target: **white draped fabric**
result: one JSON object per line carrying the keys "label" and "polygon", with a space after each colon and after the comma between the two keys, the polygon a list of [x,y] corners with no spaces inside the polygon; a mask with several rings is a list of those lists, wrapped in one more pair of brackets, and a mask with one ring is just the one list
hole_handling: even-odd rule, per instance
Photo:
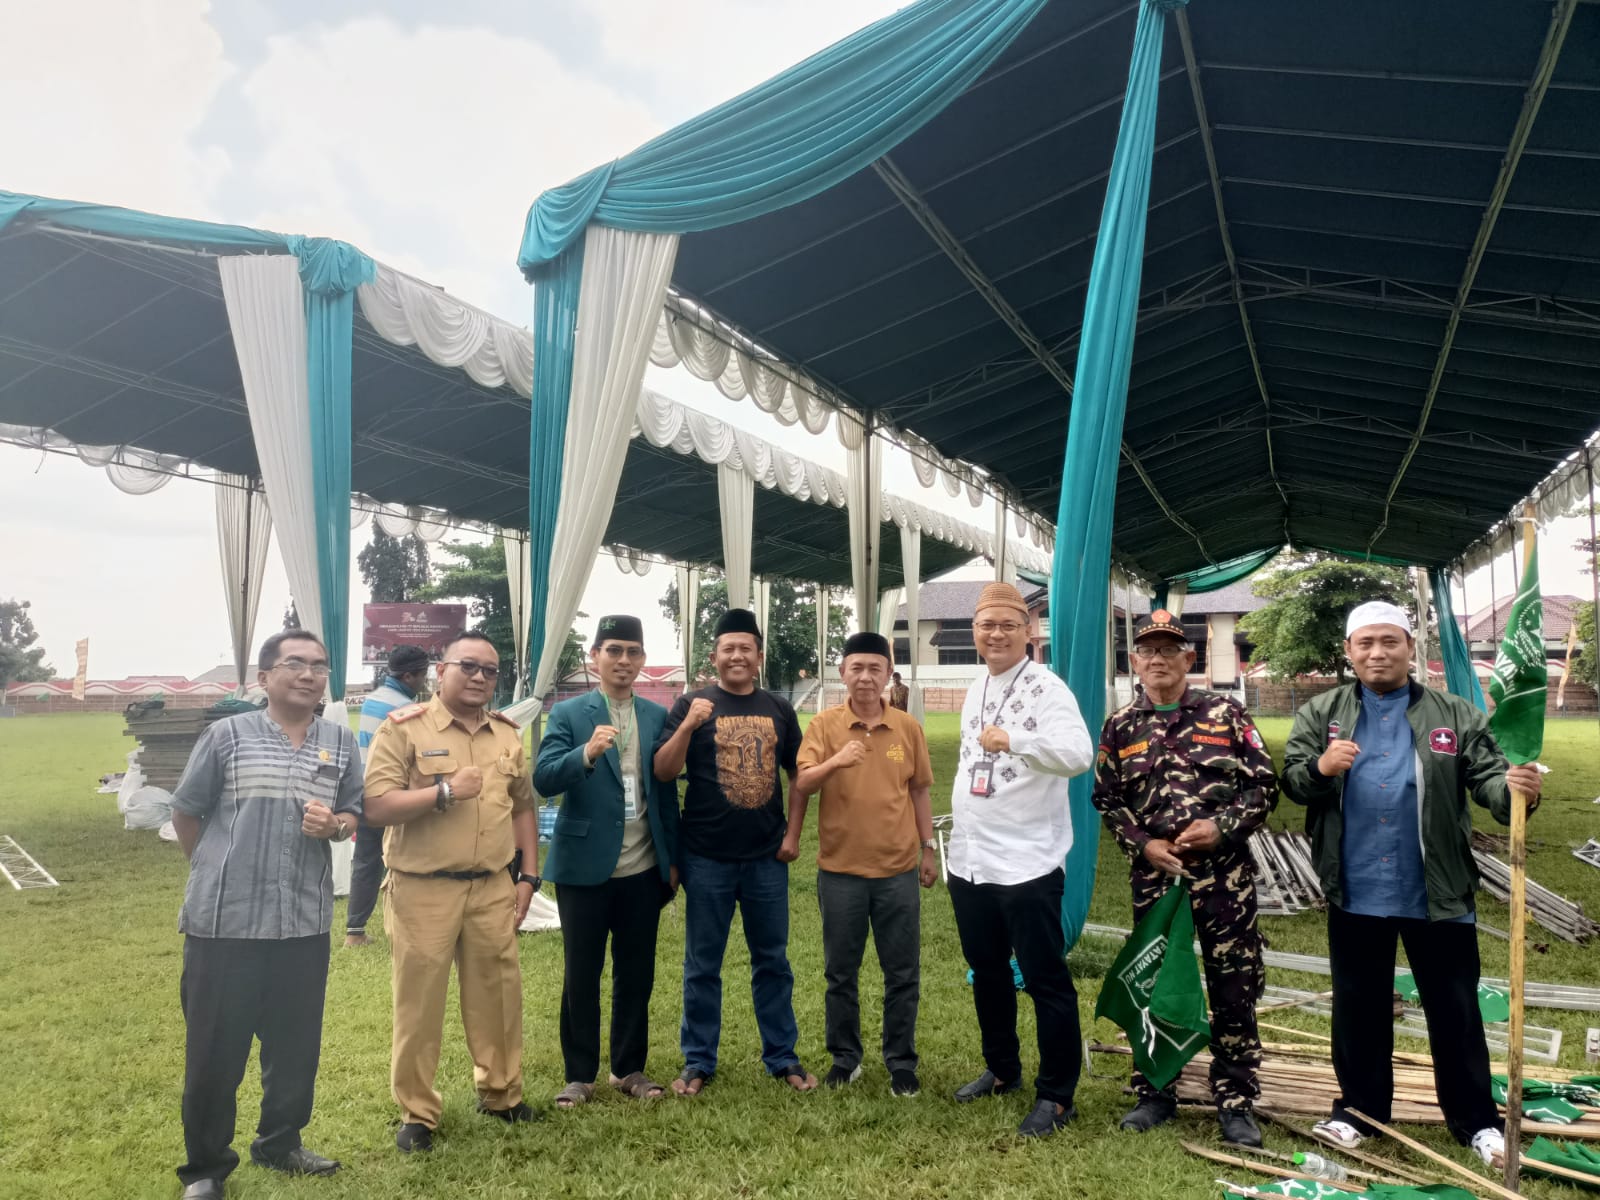
{"label": "white draped fabric", "polygon": [[271,534],[271,518],[265,500],[246,476],[221,474],[214,489],[217,538],[230,630],[230,642],[240,695],[251,678],[249,667],[256,619],[261,597],[263,577]]}
{"label": "white draped fabric", "polygon": [[396,345],[415,345],[435,363],[464,370],[475,382],[487,387],[509,386],[523,396],[531,395],[533,368],[533,345],[530,333],[469,305],[428,284],[378,263],[374,281],[359,287],[357,294],[363,315],[378,334]]}
{"label": "white draped fabric", "polygon": [[1181,581],[1170,586],[1167,599],[1167,609],[1174,617],[1181,618],[1187,594],[1187,582]]}
{"label": "white draped fabric", "polygon": [[685,690],[692,689],[695,677],[694,643],[698,612],[700,573],[699,567],[680,565],[676,569],[678,597],[678,620],[685,680]]}
{"label": "white draped fabric", "polygon": [[398,539],[414,536],[427,543],[438,542],[460,527],[457,519],[442,510],[394,504],[380,504],[374,516],[376,527],[389,536]]}
{"label": "white draped fabric", "polygon": [[821,712],[826,705],[826,696],[828,645],[828,632],[830,613],[829,589],[819,582],[815,587],[817,616],[816,644],[817,648],[817,682],[815,712]]}
{"label": "white draped fabric", "polygon": [[513,703],[521,701],[527,693],[528,620],[531,598],[531,583],[527,535],[508,529],[501,531],[501,540],[505,557],[509,595],[510,616],[513,630],[517,677],[513,697]]}
{"label": "white draped fabric", "polygon": [[993,562],[996,580],[1002,582],[1011,582],[1014,574],[1014,565],[1009,552],[1007,509],[1005,502],[997,499],[995,503],[995,530],[993,540]]}
{"label": "white draped fabric", "polygon": [[910,712],[920,721],[924,716],[923,698],[918,679],[920,601],[920,573],[921,531],[913,527],[900,526],[901,554],[905,584],[905,601],[910,647],[909,678],[904,679],[910,690]]}
{"label": "white draped fabric", "polygon": [[0,442],[47,450],[73,450],[86,465],[102,468],[109,481],[122,492],[135,495],[148,494],[164,486],[187,466],[186,460],[170,455],[160,455],[129,446],[91,446],[74,443],[71,439],[48,428],[5,423],[0,423]]}
{"label": "white draped fabric", "polygon": [[545,631],[544,650],[535,671],[533,695],[544,696],[553,683],[560,655],[611,515],[638,404],[642,375],[677,250],[677,236],[625,231],[590,224],[586,236],[558,514],[553,540],[548,600],[543,618]]}
{"label": "white draped fabric", "polygon": [[[851,447],[848,462],[848,513],[856,625],[864,630],[876,628],[882,500],[882,440],[863,436],[858,432],[855,446]],[[841,420],[841,431],[849,423]]]}
{"label": "white draped fabric", "polygon": [[755,586],[755,602],[754,609],[758,625],[762,632],[765,639],[769,634],[769,627],[771,606],[772,584],[771,580],[763,577],[758,577]]}
{"label": "white draped fabric", "polygon": [[904,586],[886,589],[880,594],[876,632],[892,642],[894,637],[894,628],[899,608],[904,601],[906,590]]}
{"label": "white draped fabric", "polygon": [[307,338],[304,304],[297,258],[285,255],[224,255],[216,259],[266,497],[278,535],[279,551],[303,627],[323,637],[318,565],[307,364]]}
{"label": "white draped fabric", "polygon": [[724,566],[727,585],[729,609],[749,609],[751,605],[751,560],[753,535],[754,481],[750,475],[723,462],[718,465],[717,476]]}

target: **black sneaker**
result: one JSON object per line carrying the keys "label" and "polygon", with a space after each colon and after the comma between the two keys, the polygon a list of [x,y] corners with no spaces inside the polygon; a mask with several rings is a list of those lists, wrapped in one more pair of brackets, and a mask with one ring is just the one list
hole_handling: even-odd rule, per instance
{"label": "black sneaker", "polygon": [[1126,1114],[1120,1122],[1120,1127],[1125,1130],[1142,1133],[1173,1120],[1176,1114],[1176,1103],[1173,1098],[1165,1095],[1158,1095],[1141,1099],[1137,1106]]}
{"label": "black sneaker", "polygon": [[862,1067],[859,1063],[854,1069],[847,1069],[835,1063],[825,1077],[823,1081],[828,1088],[835,1090],[853,1083],[858,1080],[862,1072]]}
{"label": "black sneaker", "polygon": [[433,1129],[419,1123],[405,1123],[400,1126],[395,1138],[396,1146],[402,1153],[427,1152],[433,1150]]}
{"label": "black sneaker", "polygon": [[918,1095],[920,1091],[920,1083],[917,1075],[913,1070],[903,1068],[892,1071],[890,1077],[891,1095],[898,1097],[910,1097]]}
{"label": "black sneaker", "polygon": [[954,1099],[959,1103],[968,1103],[984,1097],[1005,1095],[1020,1089],[1021,1083],[1020,1074],[1017,1079],[1004,1083],[999,1082],[993,1073],[986,1069],[974,1080],[958,1089],[954,1094]]}
{"label": "black sneaker", "polygon": [[491,1116],[508,1124],[526,1123],[543,1120],[543,1113],[521,1102],[507,1109],[493,1109],[486,1106],[480,1098],[476,1110],[481,1114]]}
{"label": "black sneaker", "polygon": [[1263,1144],[1262,1134],[1251,1113],[1247,1110],[1233,1109],[1219,1109],[1218,1120],[1223,1141],[1228,1144],[1251,1148],[1260,1148]]}
{"label": "black sneaker", "polygon": [[1017,1129],[1018,1135],[1024,1137],[1046,1137],[1065,1127],[1076,1115],[1074,1105],[1059,1106],[1054,1101],[1041,1098]]}

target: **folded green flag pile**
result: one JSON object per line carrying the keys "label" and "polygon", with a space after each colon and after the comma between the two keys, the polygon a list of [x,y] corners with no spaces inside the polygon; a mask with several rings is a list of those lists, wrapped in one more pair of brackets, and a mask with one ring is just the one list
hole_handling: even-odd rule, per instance
{"label": "folded green flag pile", "polygon": [[[1595,1176],[1594,1184],[1579,1184],[1593,1190],[1600,1190],[1600,1151],[1580,1143],[1557,1143],[1541,1136],[1536,1138],[1524,1153],[1526,1158]],[[1523,1168],[1528,1171],[1538,1171],[1537,1167],[1530,1164]],[[1561,1177],[1564,1182],[1578,1182]]]}
{"label": "folded green flag pile", "polygon": [[[1575,1104],[1591,1104],[1600,1099],[1590,1087],[1573,1083],[1553,1083],[1537,1080],[1525,1079],[1522,1083],[1522,1107],[1523,1115],[1536,1120],[1564,1124],[1569,1124],[1582,1118],[1584,1114]],[[1508,1093],[1508,1084],[1506,1075],[1492,1075],[1491,1079],[1494,1098],[1498,1104],[1505,1105]]]}
{"label": "folded green flag pile", "polygon": [[1181,881],[1160,898],[1133,931],[1108,972],[1097,1001],[1096,1015],[1110,1018],[1127,1032],[1137,1069],[1157,1088],[1165,1088],[1197,1052],[1208,1044],[1210,1033],[1198,959],[1193,949],[1194,929],[1187,881]]}
{"label": "folded green flag pile", "polygon": [[[1508,1021],[1510,1014],[1508,988],[1488,984],[1480,980],[1477,986],[1477,996],[1482,1019],[1487,1023]],[[1408,1003],[1420,1004],[1420,995],[1413,975],[1407,971],[1396,975],[1394,988]]]}

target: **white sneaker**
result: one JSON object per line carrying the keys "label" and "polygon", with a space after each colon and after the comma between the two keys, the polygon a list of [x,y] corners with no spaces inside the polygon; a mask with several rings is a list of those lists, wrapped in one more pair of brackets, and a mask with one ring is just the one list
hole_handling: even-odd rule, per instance
{"label": "white sneaker", "polygon": [[1503,1131],[1495,1127],[1486,1127],[1477,1131],[1471,1138],[1470,1146],[1486,1165],[1497,1168],[1503,1168],[1506,1148]]}
{"label": "white sneaker", "polygon": [[1318,1123],[1312,1129],[1313,1134],[1328,1143],[1347,1149],[1353,1149],[1368,1139],[1352,1125],[1342,1120],[1329,1119]]}

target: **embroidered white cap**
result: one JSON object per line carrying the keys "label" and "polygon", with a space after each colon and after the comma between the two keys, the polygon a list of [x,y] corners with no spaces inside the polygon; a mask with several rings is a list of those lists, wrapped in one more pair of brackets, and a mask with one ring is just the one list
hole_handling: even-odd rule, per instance
{"label": "embroidered white cap", "polygon": [[1371,625],[1383,624],[1396,626],[1404,630],[1408,636],[1413,636],[1413,631],[1409,617],[1404,609],[1385,601],[1371,601],[1359,605],[1351,610],[1347,619],[1345,635],[1347,639],[1358,629]]}

